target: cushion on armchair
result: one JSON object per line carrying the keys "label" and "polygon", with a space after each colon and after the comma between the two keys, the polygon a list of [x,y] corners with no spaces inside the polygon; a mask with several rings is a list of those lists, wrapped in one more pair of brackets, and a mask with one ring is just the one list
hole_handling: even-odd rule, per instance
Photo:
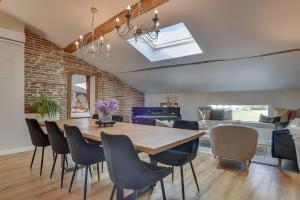
{"label": "cushion on armchair", "polygon": [[268,123],[275,123],[280,122],[280,118],[282,118],[280,116],[272,117],[271,117],[261,114],[259,120],[259,122]]}
{"label": "cushion on armchair", "polygon": [[224,120],[225,116],[225,110],[216,110],[212,109],[210,115],[210,119],[213,120]]}

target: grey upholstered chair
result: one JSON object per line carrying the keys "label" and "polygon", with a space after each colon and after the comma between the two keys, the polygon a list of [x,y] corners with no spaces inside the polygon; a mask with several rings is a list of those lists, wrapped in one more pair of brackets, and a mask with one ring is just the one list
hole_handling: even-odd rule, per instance
{"label": "grey upholstered chair", "polygon": [[220,125],[214,127],[210,129],[210,137],[211,141],[212,149],[214,156],[219,159],[218,169],[219,168],[222,160],[223,159],[243,161],[246,170],[248,169],[246,164],[247,160],[250,163],[255,153],[257,145],[258,135],[256,129],[244,126],[234,125]]}
{"label": "grey upholstered chair", "polygon": [[89,170],[90,170],[90,174],[93,174],[91,172],[90,165],[97,164],[98,179],[100,182],[99,164],[97,163],[105,161],[105,158],[103,148],[96,144],[86,142],[81,132],[78,127],[74,126],[69,126],[65,124],[64,128],[67,138],[68,145],[71,153],[72,160],[76,163],[75,168],[73,172],[69,189],[69,192],[71,192],[75,174],[78,169],[78,165],[84,165],[85,167],[84,193],[84,200],[86,200],[87,187],[88,171]]}
{"label": "grey upholstered chair", "polygon": [[[184,178],[183,170],[183,166],[188,163],[190,163],[190,164],[194,178],[197,188],[198,191],[200,191],[195,171],[192,162],[196,157],[197,155],[199,143],[199,138],[193,140],[170,149],[154,155],[149,155],[152,162],[155,163],[159,162],[160,163],[167,165],[172,166],[172,180],[173,182],[174,170],[174,166],[176,166],[180,167],[181,176],[182,196],[183,200],[185,200]],[[178,120],[173,123],[173,128],[192,130],[198,131],[199,129],[199,125],[197,121]]]}
{"label": "grey upholstered chair", "polygon": [[160,181],[163,195],[163,199],[166,200],[166,197],[164,187],[163,178],[169,175],[172,171],[172,169],[167,167],[159,167],[145,162],[140,160],[136,151],[130,139],[125,135],[112,135],[101,132],[101,137],[102,139],[105,156],[107,160],[107,164],[109,175],[111,179],[114,184],[113,190],[111,194],[111,200],[113,198],[115,190],[117,190],[117,199],[124,199],[123,189],[127,189],[134,190],[134,194],[132,199],[137,200],[137,191],[150,186]]}
{"label": "grey upholstered chair", "polygon": [[67,154],[71,153],[70,152],[68,144],[63,132],[61,132],[56,122],[50,121],[45,121],[45,123],[48,134],[49,139],[52,149],[55,154],[54,161],[52,167],[50,178],[52,178],[57,159],[57,157],[60,153],[62,159],[61,168],[61,188],[63,187],[63,183],[65,167],[65,164],[69,164],[67,162]]}
{"label": "grey upholstered chair", "polygon": [[26,118],[26,122],[28,127],[29,132],[32,143],[35,147],[35,148],[31,162],[30,169],[31,170],[34,160],[37,148],[38,147],[42,147],[42,153],[40,169],[40,177],[42,174],[43,165],[44,155],[44,151],[45,147],[50,146],[50,142],[48,136],[49,135],[46,135],[40,125],[36,119],[30,119]]}

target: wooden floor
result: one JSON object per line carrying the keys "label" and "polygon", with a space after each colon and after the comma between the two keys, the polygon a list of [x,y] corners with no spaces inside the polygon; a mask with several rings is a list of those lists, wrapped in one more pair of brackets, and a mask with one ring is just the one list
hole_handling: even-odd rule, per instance
{"label": "wooden floor", "polygon": [[[217,161],[211,156],[203,154],[199,154],[194,164],[200,187],[200,193],[197,192],[189,164],[184,167],[186,195],[186,199],[193,200],[197,199],[206,200],[234,200],[238,199],[243,200],[252,199],[293,200],[300,199],[300,174],[292,170],[279,171],[276,167],[266,166],[252,163],[248,173],[244,172],[240,163],[232,162],[227,162],[223,164],[223,169],[216,169]],[[64,188],[60,190],[60,166],[58,162],[53,178],[50,180],[49,176],[53,159],[51,150],[47,148],[45,158],[43,175],[39,177],[40,151],[36,154],[36,161],[31,172],[29,168],[32,152],[28,152],[5,156],[0,156],[0,200],[33,200],[37,199],[42,200],[61,200],[65,199],[72,200],[81,200],[83,196],[83,170],[79,170],[73,186],[73,192],[68,194],[68,188],[71,176],[70,172],[65,174]],[[98,182],[95,168],[93,178],[89,179],[88,190],[88,199],[93,200],[108,199],[112,188],[112,184],[108,176],[106,167],[104,172],[101,176],[101,181]],[[180,176],[179,169],[175,169],[175,182],[173,184],[170,177],[165,178],[166,195],[168,200],[182,199],[181,194]],[[158,183],[153,192],[154,193],[147,193],[139,199],[150,199],[162,199],[160,185]],[[148,156],[142,156],[146,161]]]}

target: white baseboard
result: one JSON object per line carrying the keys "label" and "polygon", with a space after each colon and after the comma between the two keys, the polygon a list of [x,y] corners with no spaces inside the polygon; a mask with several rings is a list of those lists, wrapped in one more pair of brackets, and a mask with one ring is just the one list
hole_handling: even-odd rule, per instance
{"label": "white baseboard", "polygon": [[17,153],[23,152],[27,151],[34,150],[34,146],[26,146],[28,147],[23,147],[10,149],[4,150],[0,150],[0,156],[3,155],[7,155]]}

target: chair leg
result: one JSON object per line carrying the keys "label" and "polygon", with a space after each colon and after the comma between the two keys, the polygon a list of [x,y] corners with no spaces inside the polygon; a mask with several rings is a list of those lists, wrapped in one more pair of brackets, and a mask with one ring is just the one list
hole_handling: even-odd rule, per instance
{"label": "chair leg", "polygon": [[88,166],[91,178],[92,178],[92,172],[90,164],[89,166]]}
{"label": "chair leg", "polygon": [[174,166],[172,166],[172,184],[174,180]]}
{"label": "chair leg", "polygon": [[57,153],[54,158],[53,164],[50,176],[51,179],[52,177],[55,166],[57,158],[57,154],[58,155]]}
{"label": "chair leg", "polygon": [[194,170],[194,168],[191,160],[190,164],[194,178],[197,188],[198,192],[200,191],[197,179],[196,174]]}
{"label": "chair leg", "polygon": [[185,200],[185,196],[184,183],[183,167],[184,166],[180,166],[181,176],[181,180],[182,192],[183,200]]}
{"label": "chair leg", "polygon": [[68,162],[67,155],[65,155],[66,162],[66,166],[69,167]]}
{"label": "chair leg", "polygon": [[124,192],[123,188],[116,187],[117,193],[117,200],[123,200],[124,198]]}
{"label": "chair leg", "polygon": [[100,181],[100,176],[99,167],[99,163],[97,163],[97,171],[98,177],[98,181]]}
{"label": "chair leg", "polygon": [[69,188],[69,194],[71,191],[74,179],[75,174],[78,168],[78,164],[76,162],[75,167],[75,168],[72,175],[71,182]]}
{"label": "chair leg", "polygon": [[103,174],[104,171],[104,162],[100,162],[102,163],[101,170]]}
{"label": "chair leg", "polygon": [[281,171],[282,167],[282,159],[278,158],[278,167]]}
{"label": "chair leg", "polygon": [[84,200],[86,200],[87,187],[88,173],[90,172],[88,172],[90,168],[90,166],[86,166],[85,174],[84,189]]}
{"label": "chair leg", "polygon": [[222,159],[220,157],[218,163],[217,168],[220,169],[221,167]]}
{"label": "chair leg", "polygon": [[244,167],[244,171],[248,171],[247,163],[244,159],[243,163]]}
{"label": "chair leg", "polygon": [[35,148],[31,162],[30,169],[31,171],[32,167],[34,160],[37,148],[37,146],[35,146]]}
{"label": "chair leg", "polygon": [[62,167],[61,178],[61,189],[63,187],[63,183],[64,175],[65,164],[66,156],[64,155],[62,155],[62,165],[61,169]]}
{"label": "chair leg", "polygon": [[160,180],[162,192],[163,198],[163,200],[166,200],[166,196],[165,191],[163,179]]}
{"label": "chair leg", "polygon": [[116,186],[114,185],[110,196],[110,200],[113,200],[114,195],[116,188]]}
{"label": "chair leg", "polygon": [[42,152],[41,164],[40,169],[40,177],[42,174],[43,163],[44,157],[44,148],[46,147],[43,147]]}
{"label": "chair leg", "polygon": [[137,200],[138,199],[137,196],[137,190],[135,190],[134,189],[133,194],[132,200]]}

